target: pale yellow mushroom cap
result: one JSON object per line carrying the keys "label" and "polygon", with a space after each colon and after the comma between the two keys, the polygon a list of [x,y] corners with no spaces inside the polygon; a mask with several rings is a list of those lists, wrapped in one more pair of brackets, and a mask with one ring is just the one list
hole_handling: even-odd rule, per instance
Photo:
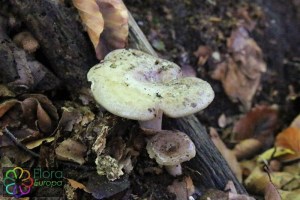
{"label": "pale yellow mushroom cap", "polygon": [[144,121],[153,119],[158,111],[162,110],[164,114],[170,117],[180,117],[192,114],[201,110],[208,106],[212,101],[214,97],[214,93],[209,83],[198,78],[192,77],[187,77],[183,78],[180,67],[174,63],[163,59],[158,58],[137,50],[129,49],[120,49],[110,52],[101,63],[91,68],[87,76],[89,81],[92,82],[91,89],[95,99],[100,104],[111,113],[123,117],[131,119]]}

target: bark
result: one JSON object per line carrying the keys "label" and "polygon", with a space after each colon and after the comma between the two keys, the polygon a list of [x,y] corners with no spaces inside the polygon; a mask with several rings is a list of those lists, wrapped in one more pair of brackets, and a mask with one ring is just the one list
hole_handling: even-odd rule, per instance
{"label": "bark", "polygon": [[50,64],[53,71],[69,88],[88,86],[86,75],[90,67],[91,67],[98,62],[95,57],[95,53],[86,33],[84,33],[82,26],[78,20],[78,16],[75,9],[71,8],[68,8],[59,1],[53,0],[9,0],[20,20],[22,20],[26,25],[28,30],[30,30],[38,41],[47,60]]}
{"label": "bark", "polygon": [[[246,190],[241,183],[239,183],[237,179],[229,167],[227,163],[220,153],[216,148],[210,139],[204,127],[193,114],[190,116],[177,119],[167,119],[164,124],[166,129],[176,129],[180,131],[185,132],[193,141],[196,147],[196,157],[191,160],[187,164],[190,168],[198,172],[198,176],[193,178],[195,182],[198,187],[211,188],[215,188],[223,190],[228,182],[228,181],[232,180],[236,188],[238,193],[247,194]],[[130,27],[129,29],[130,33],[129,37],[131,38],[132,42],[131,46],[153,55],[157,57],[157,55],[149,43],[132,17],[130,17],[129,23]]]}
{"label": "bark", "polygon": [[42,64],[35,60],[33,56],[29,55],[22,49],[18,48],[14,42],[10,39],[6,33],[6,21],[7,21],[4,17],[0,17],[0,84],[5,84],[8,86],[16,93],[28,92],[34,89],[37,91],[44,91],[51,90],[59,86],[60,82],[58,78],[44,66]]}

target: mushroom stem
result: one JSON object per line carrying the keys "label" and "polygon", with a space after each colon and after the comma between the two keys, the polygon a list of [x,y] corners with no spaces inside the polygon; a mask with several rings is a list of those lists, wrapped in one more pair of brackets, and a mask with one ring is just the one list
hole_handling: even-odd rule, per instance
{"label": "mushroom stem", "polygon": [[178,165],[165,166],[165,168],[169,174],[173,176],[177,176],[182,175],[182,169],[181,164],[176,164]]}
{"label": "mushroom stem", "polygon": [[143,128],[147,129],[158,130],[158,131],[161,130],[162,126],[162,118],[163,112],[162,110],[158,110],[156,114],[155,118],[151,119],[152,120],[143,121],[139,121],[140,127]]}

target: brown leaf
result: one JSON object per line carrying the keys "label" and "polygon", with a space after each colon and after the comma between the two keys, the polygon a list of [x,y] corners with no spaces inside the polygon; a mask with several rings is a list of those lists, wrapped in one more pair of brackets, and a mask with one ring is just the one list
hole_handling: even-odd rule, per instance
{"label": "brown leaf", "polygon": [[0,118],[9,110],[17,103],[18,103],[18,101],[14,99],[10,100],[8,100],[4,102],[3,101],[0,105]]}
{"label": "brown leaf", "polygon": [[44,138],[30,142],[28,142],[25,146],[29,149],[33,149],[39,146],[43,143],[45,142],[48,143],[54,141],[54,137],[46,137],[48,138]]}
{"label": "brown leaf", "polygon": [[23,118],[26,123],[30,128],[34,129],[38,128],[41,132],[46,133],[51,133],[56,127],[58,119],[58,116],[57,111],[55,107],[52,103],[46,96],[38,94],[33,94],[35,95],[23,95],[23,98],[27,98],[21,102],[21,106],[23,111]]}
{"label": "brown leaf", "polygon": [[88,191],[84,185],[83,184],[76,181],[72,179],[67,179],[69,184],[75,189],[82,189],[86,191],[87,193]]}
{"label": "brown leaf", "polygon": [[230,99],[234,102],[241,102],[243,106],[246,110],[250,109],[252,100],[255,94],[260,82],[261,74],[266,71],[266,65],[263,59],[262,51],[261,50],[254,40],[250,38],[247,32],[244,27],[240,27],[232,31],[231,36],[228,40],[227,45],[228,51],[232,53],[231,56],[227,56],[227,59],[223,62],[219,63],[216,68],[211,75],[213,79],[220,80],[226,93]]}
{"label": "brown leaf", "polygon": [[296,153],[294,154],[284,156],[283,160],[285,161],[292,160],[300,158],[300,129],[298,128],[293,127],[289,127],[277,135],[275,143],[275,146],[278,146],[290,149],[294,151]]}
{"label": "brown leaf", "polygon": [[15,97],[15,94],[6,87],[8,86],[0,84],[0,97]]}
{"label": "brown leaf", "polygon": [[253,138],[257,139],[263,143],[266,148],[273,144],[273,140],[274,138],[273,133],[277,127],[278,123],[278,113],[277,109],[274,108],[269,106],[262,105],[258,105],[252,109],[244,116],[234,125],[233,132],[235,135],[235,139],[238,141],[245,140],[243,139]]}
{"label": "brown leaf", "polygon": [[226,146],[220,138],[217,132],[214,128],[210,128],[210,135],[213,142],[219,151],[227,162],[231,169],[238,179],[240,181],[242,181],[242,172],[240,166],[234,153],[229,149]]}
{"label": "brown leaf", "polygon": [[42,107],[39,102],[37,105],[37,120],[38,118],[37,124],[39,129],[43,132],[48,133],[52,131],[53,130],[52,128],[53,126],[52,121],[48,114],[47,113]]}
{"label": "brown leaf", "polygon": [[264,195],[265,200],[281,200],[281,197],[278,191],[274,185],[270,182],[267,186],[265,190],[265,197]]}
{"label": "brown leaf", "polygon": [[95,48],[98,46],[100,38],[100,34],[103,32],[104,22],[102,15],[99,10],[99,8],[96,2],[96,0],[73,0],[73,2],[74,6],[78,9],[79,13],[80,16],[83,23],[86,27],[89,37]]}
{"label": "brown leaf", "polygon": [[[32,141],[33,140],[40,137],[42,135],[37,131],[35,131],[31,129],[27,128],[23,129],[17,130],[12,130],[11,132],[13,133],[14,137],[18,139],[18,141],[23,143],[24,142]],[[6,134],[2,135],[0,133],[0,147],[11,146],[15,146],[15,144],[13,142]]]}
{"label": "brown leaf", "polygon": [[300,113],[293,121],[290,126],[293,127],[299,128],[300,130]]}
{"label": "brown leaf", "polygon": [[197,65],[199,66],[203,66],[204,65],[211,54],[212,53],[211,49],[207,46],[204,46],[202,45],[198,47],[197,51],[196,51],[193,53],[198,59]]}
{"label": "brown leaf", "polygon": [[232,181],[228,181],[228,183],[226,185],[224,190],[226,191],[230,191],[228,193],[228,200],[255,200],[254,198],[247,195],[237,194],[237,193],[234,183]]}
{"label": "brown leaf", "polygon": [[96,50],[97,58],[102,59],[106,54],[115,49],[123,48],[127,45],[128,33],[129,26],[128,25],[128,13],[127,9],[122,0],[96,0],[103,17],[104,21],[104,29],[101,35],[100,40],[101,40],[100,45],[97,46]]}
{"label": "brown leaf", "polygon": [[84,157],[87,150],[86,146],[74,140],[69,138],[61,143],[55,150],[55,152],[57,156],[57,158],[61,160],[72,161],[80,164],[81,165],[86,162],[85,161]]}
{"label": "brown leaf", "polygon": [[260,151],[263,144],[258,140],[253,138],[251,138],[243,140],[234,147],[233,151],[239,161],[240,160],[246,158],[248,158],[254,155]]}
{"label": "brown leaf", "polygon": [[300,130],[299,128],[289,127],[277,135],[275,145],[278,146],[284,147],[300,153]]}
{"label": "brown leaf", "polygon": [[168,191],[176,195],[176,200],[188,200],[191,195],[195,192],[195,190],[192,179],[189,177],[185,177],[183,180],[183,181],[174,180],[172,184],[167,187]]}
{"label": "brown leaf", "polygon": [[37,99],[37,101],[41,104],[42,108],[46,111],[51,118],[51,119],[56,120],[58,120],[59,117],[57,111],[56,107],[53,104],[47,97],[47,96],[40,94],[28,94],[21,97],[26,98],[33,98]]}

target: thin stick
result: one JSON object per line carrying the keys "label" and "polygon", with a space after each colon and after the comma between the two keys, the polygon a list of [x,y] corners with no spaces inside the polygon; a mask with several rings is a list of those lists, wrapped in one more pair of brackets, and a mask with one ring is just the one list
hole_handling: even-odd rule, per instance
{"label": "thin stick", "polygon": [[154,50],[150,44],[142,31],[137,24],[135,20],[132,16],[130,12],[128,10],[129,20],[129,33],[130,37],[129,38],[134,41],[134,46],[135,44],[136,49],[138,49],[145,52],[157,57],[158,57],[157,53]]}
{"label": "thin stick", "polygon": [[37,157],[38,159],[39,156],[40,155],[32,151],[25,146],[6,128],[8,127],[5,127],[4,131],[7,135],[16,145],[16,146],[20,148],[34,157]]}

